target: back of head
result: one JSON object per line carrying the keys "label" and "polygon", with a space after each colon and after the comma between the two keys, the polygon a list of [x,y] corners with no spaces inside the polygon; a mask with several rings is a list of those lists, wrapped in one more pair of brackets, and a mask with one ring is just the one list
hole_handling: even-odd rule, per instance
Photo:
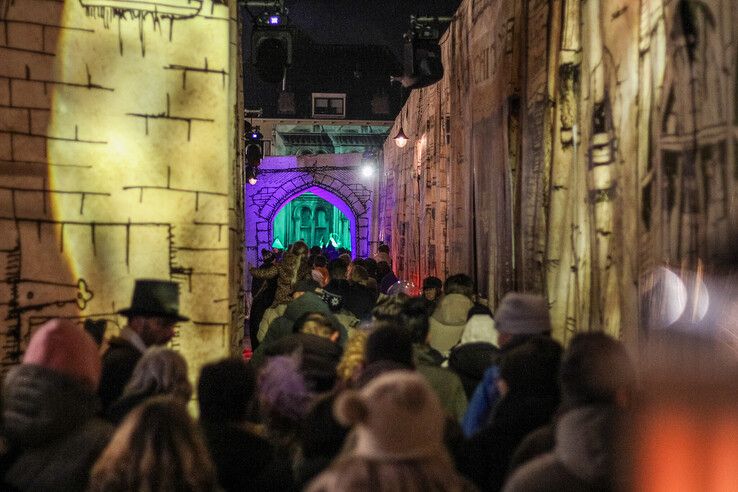
{"label": "back of head", "polygon": [[364,261],[364,268],[366,269],[369,276],[376,279],[377,275],[377,262],[375,259],[371,258],[366,258]]}
{"label": "back of head", "polygon": [[254,395],[256,383],[253,369],[240,358],[231,358],[203,366],[198,385],[198,401],[201,421],[208,423],[228,422],[237,423],[245,420],[249,405]]}
{"label": "back of head", "polygon": [[474,295],[474,284],[472,278],[465,274],[456,274],[447,278],[443,286],[444,293],[445,295],[454,294],[460,294],[472,299]]}
{"label": "back of head", "polygon": [[344,348],[343,354],[337,368],[338,377],[343,382],[347,384],[352,383],[365,363],[365,352],[368,335],[367,331],[360,331],[356,330],[349,338]]}
{"label": "back of head", "polygon": [[40,327],[33,335],[23,358],[23,364],[31,364],[44,367],[66,376],[72,379],[93,391],[97,389],[101,374],[101,360],[98,347],[94,340],[86,331],[69,320],[52,319]]}
{"label": "back of head", "polygon": [[339,330],[335,327],[334,327],[330,320],[325,314],[314,312],[307,312],[300,316],[295,322],[293,326],[293,333],[303,333],[310,334],[326,338],[332,339]]}
{"label": "back of head", "polygon": [[350,280],[359,284],[364,285],[367,283],[369,276],[365,268],[360,265],[354,264],[351,270],[351,276]]}
{"label": "back of head", "polygon": [[132,375],[123,392],[124,396],[138,394],[155,395],[168,394],[179,398],[185,401],[189,400],[192,392],[192,388],[188,378],[188,370],[186,361],[181,355],[173,350],[163,347],[157,346],[148,348],[134,368]]}
{"label": "back of head", "polygon": [[633,367],[622,343],[602,333],[593,332],[577,334],[564,355],[560,371],[560,377],[563,403],[568,408],[598,404],[616,404],[619,397],[628,395],[632,389],[635,379]]}
{"label": "back of head", "polygon": [[324,268],[328,266],[328,261],[326,257],[321,254],[321,255],[316,256],[314,259],[313,265],[316,267]]}
{"label": "back of head", "polygon": [[562,349],[561,345],[550,337],[537,336],[506,353],[500,360],[500,376],[507,384],[510,392],[543,395],[558,395],[559,390],[558,383],[558,378]]}
{"label": "back of head", "polygon": [[438,290],[442,289],[443,285],[442,281],[437,277],[433,276],[429,276],[424,279],[422,283],[422,290],[433,289],[438,289]]}
{"label": "back of head", "polygon": [[321,250],[320,246],[312,246],[309,251],[311,256],[316,256],[321,254]]}
{"label": "back of head", "polygon": [[308,247],[305,242],[300,240],[295,242],[291,247],[290,252],[295,255],[300,256],[304,256],[308,254]]}
{"label": "back of head", "polygon": [[391,269],[389,263],[385,261],[378,261],[377,264],[377,279],[380,280],[386,275],[391,272]]}
{"label": "back of head", "polygon": [[365,363],[367,366],[378,361],[389,360],[403,365],[409,368],[413,368],[413,362],[412,341],[408,331],[403,327],[397,324],[389,322],[377,322],[374,329],[369,335],[366,342],[365,353]]}
{"label": "back of head", "polygon": [[148,400],[131,412],[118,429],[92,469],[89,486],[90,491],[162,490],[194,491],[212,491],[216,484],[215,471],[202,437],[187,411],[183,403],[170,397],[157,397]]}
{"label": "back of head", "polygon": [[372,317],[377,321],[401,322],[401,316],[403,307],[408,297],[397,295],[399,296],[391,296],[381,299],[377,304],[372,311]]}
{"label": "back of head", "polygon": [[266,249],[262,249],[261,252],[262,261],[266,264],[271,264],[275,259],[275,254],[270,250]]}
{"label": "back of head", "polygon": [[380,244],[377,249],[378,252],[380,253],[384,253],[388,254],[390,253],[390,249],[389,245],[385,244]]}
{"label": "back of head", "polygon": [[335,396],[333,392],[316,399],[311,406],[304,423],[300,430],[301,452],[304,458],[332,458],[338,454],[343,446],[348,430],[337,422],[333,414],[333,407]]}
{"label": "back of head", "polygon": [[311,396],[309,392],[303,375],[300,370],[300,364],[296,359],[290,356],[271,356],[259,373],[257,380],[257,390],[261,411],[268,424],[284,425],[291,425],[303,418],[307,411]]}
{"label": "back of head", "polygon": [[413,343],[425,344],[427,340],[430,327],[429,320],[429,314],[427,310],[426,304],[422,298],[412,298],[405,302],[401,313],[401,317],[405,327],[410,334]]}
{"label": "back of head", "polygon": [[339,259],[333,259],[328,265],[328,269],[330,276],[332,280],[344,279],[346,278],[347,266],[343,260]]}

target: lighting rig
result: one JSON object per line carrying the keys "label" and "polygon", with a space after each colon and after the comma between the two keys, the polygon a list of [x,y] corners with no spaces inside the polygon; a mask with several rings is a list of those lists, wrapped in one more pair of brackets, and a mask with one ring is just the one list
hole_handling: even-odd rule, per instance
{"label": "lighting rig", "polygon": [[400,81],[405,88],[413,89],[421,88],[438,82],[443,76],[444,71],[441,56],[441,50],[438,42],[443,31],[448,23],[452,21],[453,17],[422,17],[410,16],[410,30],[404,34],[403,57],[403,74],[398,77],[392,77],[392,81]]}
{"label": "lighting rig", "polygon": [[[252,63],[259,78],[266,82],[277,83],[285,80],[287,69],[291,64],[293,56],[293,37],[287,10],[283,0],[265,1],[248,0],[240,2],[252,18],[251,55]],[[252,10],[261,12],[258,14],[252,14]]]}

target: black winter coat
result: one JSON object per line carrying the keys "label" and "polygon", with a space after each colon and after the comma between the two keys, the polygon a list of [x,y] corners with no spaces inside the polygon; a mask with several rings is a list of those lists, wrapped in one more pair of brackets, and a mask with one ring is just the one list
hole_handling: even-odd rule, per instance
{"label": "black winter coat", "polygon": [[102,361],[102,373],[98,391],[103,408],[107,411],[108,407],[120,398],[126,385],[130,379],[136,364],[143,354],[133,345],[125,339],[118,337],[114,337],[109,342],[109,347],[103,356]]}
{"label": "black winter coat", "polygon": [[6,464],[7,471],[3,479],[3,484],[16,490],[40,492],[49,491],[84,491],[87,487],[90,469],[108,442],[113,432],[112,426],[96,417],[99,407],[99,400],[96,394],[67,376],[40,366],[24,364],[13,368],[8,374],[3,386],[3,410],[4,432],[15,451],[12,462]]}
{"label": "black winter coat", "polygon": [[278,455],[268,441],[234,424],[222,422],[216,423],[200,422],[209,451],[216,468],[219,483],[225,492],[256,491],[268,491],[289,492],[296,489],[293,482],[291,466],[288,460]]}
{"label": "black winter coat", "polygon": [[502,488],[514,451],[526,435],[550,421],[559,403],[558,395],[533,394],[510,391],[498,404],[494,410],[489,424],[472,437],[463,451],[463,456],[459,464],[459,471],[474,482],[483,491],[498,491]]}

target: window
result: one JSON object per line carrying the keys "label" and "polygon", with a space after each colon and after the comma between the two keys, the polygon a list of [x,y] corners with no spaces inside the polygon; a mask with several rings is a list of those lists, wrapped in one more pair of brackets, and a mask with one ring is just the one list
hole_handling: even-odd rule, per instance
{"label": "window", "polygon": [[346,114],[345,108],[346,94],[318,93],[313,93],[312,100],[313,117],[318,118],[344,118]]}

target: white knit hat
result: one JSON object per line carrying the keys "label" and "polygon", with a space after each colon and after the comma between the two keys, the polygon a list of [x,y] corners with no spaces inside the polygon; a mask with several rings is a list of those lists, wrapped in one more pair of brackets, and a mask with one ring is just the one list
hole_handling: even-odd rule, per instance
{"label": "white knit hat", "polygon": [[369,382],[361,391],[347,390],[339,395],[334,406],[334,414],[341,424],[353,426],[356,434],[356,446],[351,454],[366,458],[391,460],[400,459],[415,459],[433,456],[443,451],[444,413],[438,398],[423,376],[413,371],[399,370],[388,372]]}

